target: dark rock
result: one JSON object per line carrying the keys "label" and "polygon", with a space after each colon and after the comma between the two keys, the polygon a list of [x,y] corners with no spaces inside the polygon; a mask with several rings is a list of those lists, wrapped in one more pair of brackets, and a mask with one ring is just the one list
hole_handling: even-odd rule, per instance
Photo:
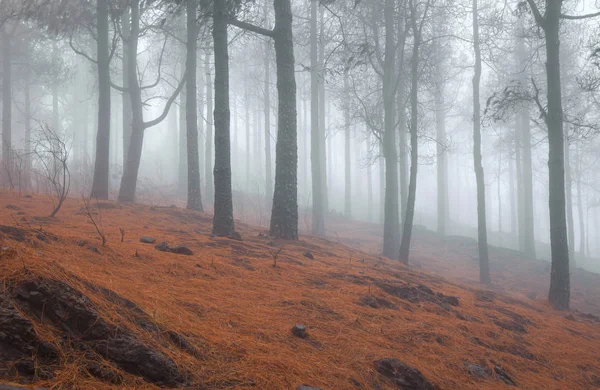
{"label": "dark rock", "polygon": [[155,249],[160,251],[167,252],[169,251],[169,247],[167,243],[168,242],[161,242],[155,246]]}
{"label": "dark rock", "polygon": [[4,384],[0,384],[0,390],[48,390],[48,388],[36,387],[26,387],[14,385]]}
{"label": "dark rock", "polygon": [[363,306],[366,306],[377,309],[383,308],[394,309],[397,307],[394,304],[383,298],[371,296],[364,296],[359,299],[359,304]]}
{"label": "dark rock", "polygon": [[156,241],[156,239],[148,236],[144,236],[140,238],[140,241],[141,243],[152,244]]}
{"label": "dark rock", "polygon": [[171,331],[167,331],[167,335],[172,342],[180,349],[195,357],[200,357],[200,353],[197,348],[190,343],[187,338],[180,334],[174,331],[170,330]]}
{"label": "dark rock", "polygon": [[375,368],[379,373],[388,378],[400,389],[415,390],[435,390],[436,388],[433,384],[426,380],[419,370],[411,367],[394,358],[385,358],[375,362]]}
{"label": "dark rock", "polygon": [[5,207],[6,209],[13,210],[21,210],[21,208],[15,205],[11,204],[7,204]]}
{"label": "dark rock", "polygon": [[420,284],[421,285],[412,286],[404,285],[402,286],[386,284],[377,284],[384,291],[389,294],[408,301],[412,303],[429,302],[436,304],[448,310],[450,306],[459,306],[459,301],[458,297],[452,296],[448,296],[442,293],[432,291],[428,286]]}
{"label": "dark rock", "polygon": [[494,371],[499,379],[508,385],[512,386],[516,386],[516,384],[512,378],[506,373],[503,368],[497,365],[494,367]]}
{"label": "dark rock", "polygon": [[15,214],[17,215],[23,215],[27,214],[23,211],[20,211]]}
{"label": "dark rock", "polygon": [[493,302],[496,296],[495,292],[484,290],[477,290],[479,291],[475,291],[475,297],[478,301],[487,302]]}
{"label": "dark rock", "polygon": [[89,250],[95,253],[99,254],[101,253],[99,249],[97,247],[90,245],[88,246],[88,250]]}
{"label": "dark rock", "polygon": [[508,330],[519,333],[527,333],[527,331],[525,327],[521,324],[514,321],[501,321],[497,320],[499,321],[494,321],[495,324],[500,327],[506,330]]}
{"label": "dark rock", "polygon": [[307,333],[306,328],[304,325],[296,324],[291,330],[293,335],[300,338],[305,338],[307,337]]}
{"label": "dark rock", "polygon": [[188,248],[184,246],[177,246],[172,248],[171,249],[170,247],[168,251],[175,254],[189,255],[193,255],[193,252]]}
{"label": "dark rock", "polygon": [[7,236],[7,237],[16,241],[21,242],[25,241],[27,238],[27,234],[25,230],[18,228],[12,226],[0,225],[0,233],[2,233]]}
{"label": "dark rock", "polygon": [[87,364],[86,369],[89,374],[103,381],[111,384],[118,385],[122,384],[123,380],[122,376],[111,366],[94,361],[87,360]]}
{"label": "dark rock", "polygon": [[309,386],[304,384],[296,387],[296,390],[322,390],[324,389],[320,388]]}
{"label": "dark rock", "polygon": [[29,199],[33,198],[33,196],[29,194],[28,194],[24,196],[25,198]]}
{"label": "dark rock", "polygon": [[492,374],[492,370],[487,367],[485,367],[472,363],[466,362],[465,366],[470,374],[475,377],[482,378],[489,378]]}
{"label": "dark rock", "polygon": [[146,380],[159,386],[176,387],[186,384],[186,374],[181,371],[172,359],[163,353],[154,349],[145,341],[140,339],[131,331],[125,327],[119,327],[101,317],[95,305],[86,296],[62,282],[48,279],[38,278],[21,283],[12,290],[13,301],[24,313],[40,322],[50,325],[62,332],[64,340],[78,340],[78,348],[95,351],[105,359],[128,373],[142,377]]}
{"label": "dark rock", "polygon": [[312,260],[313,258],[314,260],[313,254],[309,251],[305,251],[303,254],[303,256]]}

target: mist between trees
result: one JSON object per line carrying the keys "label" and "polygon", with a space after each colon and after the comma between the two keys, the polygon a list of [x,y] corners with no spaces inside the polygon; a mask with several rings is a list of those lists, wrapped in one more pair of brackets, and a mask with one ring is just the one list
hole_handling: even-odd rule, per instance
{"label": "mist between trees", "polygon": [[499,2],[486,0],[346,0],[249,2],[222,0],[65,0],[3,0],[0,4],[0,60],[2,95],[2,186],[16,192],[41,191],[152,204],[186,204],[187,208],[214,213],[213,234],[237,238],[234,219],[270,227],[271,236],[296,240],[299,233],[334,237],[327,220],[345,217],[382,225],[382,254],[410,265],[412,226],[421,225],[440,234],[477,237],[481,283],[491,283],[488,245],[503,246],[551,262],[550,302],[558,309],[569,308],[569,272],[575,266],[600,271],[600,193],[598,119],[600,77],[598,11],[576,1],[536,0]]}

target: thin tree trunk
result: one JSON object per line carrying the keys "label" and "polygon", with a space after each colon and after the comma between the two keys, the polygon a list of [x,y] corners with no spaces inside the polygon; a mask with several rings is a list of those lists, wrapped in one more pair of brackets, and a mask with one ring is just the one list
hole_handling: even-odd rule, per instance
{"label": "thin tree trunk", "polygon": [[489,268],[486,215],[484,170],[482,165],[481,146],[481,119],[480,96],[481,64],[481,55],[479,43],[478,0],[473,0],[473,35],[475,58],[475,74],[473,78],[473,103],[474,137],[474,167],[476,176],[477,188],[478,239],[480,276],[480,282],[483,284],[491,284]]}
{"label": "thin tree trunk", "polygon": [[[436,153],[437,159],[436,163],[437,173],[437,232],[442,235],[446,234],[446,227],[448,216],[448,209],[447,205],[448,199],[447,166],[446,139],[445,119],[446,115],[444,106],[443,75],[440,60],[435,64],[435,77],[434,94],[435,106],[436,128]],[[441,58],[439,39],[434,42],[437,58]]]}
{"label": "thin tree trunk", "polygon": [[246,191],[249,195],[250,191],[250,187],[251,157],[251,152],[252,148],[250,147],[251,137],[250,114],[250,100],[248,90],[248,84],[246,81],[245,106],[245,119],[246,141]]}
{"label": "thin tree trunk", "polygon": [[2,65],[2,164],[0,176],[8,175],[7,179],[12,177],[13,160],[12,151],[12,92],[11,37],[7,31],[8,26],[1,26],[2,53],[1,57]]}
{"label": "thin tree trunk", "polygon": [[395,258],[399,250],[400,229],[398,191],[398,165],[396,151],[396,106],[395,102],[396,94],[395,82],[396,78],[396,52],[395,15],[395,0],[385,0],[384,6],[385,22],[385,51],[383,68],[383,93],[384,115],[383,152],[385,160],[385,188],[384,211],[383,255],[390,258]]}
{"label": "thin tree trunk", "polygon": [[270,234],[276,237],[297,240],[298,236],[297,168],[298,160],[297,152],[296,83],[295,78],[292,24],[291,0],[274,0],[275,18],[275,26],[273,33],[277,66],[278,114],[278,132],[276,148],[276,170],[273,203],[270,227]]}
{"label": "thin tree trunk", "polygon": [[325,193],[323,176],[324,160],[322,162],[324,143],[320,134],[325,130],[319,127],[321,124],[319,118],[320,107],[319,103],[320,97],[319,91],[320,87],[319,85],[320,71],[318,58],[317,35],[317,17],[319,4],[318,0],[311,0],[310,36],[311,40],[311,127],[311,162],[312,184],[312,235],[325,236],[325,202],[324,197]]}
{"label": "thin tree trunk", "polygon": [[[372,169],[371,160],[369,157],[367,164],[367,219],[369,222],[373,222],[373,190]],[[370,132],[367,136],[366,144],[366,148],[367,156],[368,157],[371,142],[370,140],[371,134],[370,136]]]}
{"label": "thin tree trunk", "polygon": [[345,183],[344,214],[347,218],[351,218],[352,210],[351,204],[352,192],[351,180],[352,176],[351,167],[351,154],[350,113],[350,109],[348,105],[349,101],[349,94],[348,75],[346,71],[344,78],[344,98],[347,102],[344,106],[344,116],[345,138],[345,154],[344,158],[345,164]]}
{"label": "thin tree trunk", "polygon": [[[97,60],[98,78],[98,130],[96,138],[96,152],[94,174],[91,193],[90,196],[99,199],[108,199],[109,187],[110,130],[111,116],[111,100],[109,42],[109,8],[107,2],[102,1],[98,1],[96,10],[97,14]],[[54,115],[58,116],[57,97],[53,96],[53,107]],[[53,131],[60,131],[57,127]],[[59,126],[56,122],[54,126]],[[58,118],[53,119],[57,122]]]}
{"label": "thin tree trunk", "polygon": [[582,187],[581,158],[581,150],[580,141],[577,144],[576,177],[578,212],[579,221],[580,241],[579,250],[582,261],[585,257],[585,236],[586,238],[585,229],[584,217],[583,204]]}
{"label": "thin tree trunk", "polygon": [[215,68],[215,108],[214,113],[215,135],[214,198],[213,234],[220,236],[233,237],[235,233],[233,214],[233,207],[231,177],[230,136],[229,82],[229,75],[227,25],[228,12],[226,2],[219,0],[214,0],[213,32],[213,37]]}
{"label": "thin tree trunk", "polygon": [[[270,98],[270,60],[271,58],[270,53],[271,43],[269,40],[265,40],[264,47],[264,74],[265,78],[264,83],[264,98],[263,102],[264,108],[264,138],[265,157],[266,185],[265,190],[267,202],[267,207],[270,207],[271,198],[273,193],[273,185],[271,161],[271,116],[270,107],[271,103]],[[265,8],[265,21],[268,15]]]}
{"label": "thin tree trunk", "polygon": [[[318,42],[318,66],[319,76],[318,80],[319,96],[318,100],[319,102],[319,140],[320,146],[319,150],[321,154],[320,161],[320,165],[321,173],[320,177],[322,181],[321,188],[321,194],[323,205],[324,219],[329,212],[328,169],[329,164],[326,147],[327,139],[327,135],[326,120],[327,116],[326,109],[325,83],[324,52],[325,45],[324,26],[324,7],[319,7],[319,26],[320,28]],[[323,235],[326,233],[323,230]]]}
{"label": "thin tree trunk", "polygon": [[207,121],[205,143],[205,168],[206,198],[206,202],[212,203],[214,197],[213,166],[214,168],[213,154],[213,82],[210,65],[210,55],[207,51],[205,55],[204,67],[206,75],[206,87],[207,111],[206,115]]}
{"label": "thin tree trunk", "polygon": [[510,230],[512,239],[511,246],[517,245],[517,241],[516,200],[515,186],[514,161],[514,142],[511,142],[509,148],[509,163],[508,167],[509,175],[509,193],[511,224]]}
{"label": "thin tree trunk", "polygon": [[497,179],[497,198],[498,204],[498,231],[499,235],[498,242],[501,247],[503,243],[502,218],[502,201],[501,190],[502,168],[502,152],[503,151],[499,150],[498,164]]}
{"label": "thin tree trunk", "polygon": [[406,216],[404,221],[401,244],[399,251],[399,260],[408,266],[409,262],[410,247],[414,218],[416,197],[418,162],[418,81],[419,74],[418,70],[419,60],[419,53],[421,41],[421,31],[417,26],[416,6],[411,1],[410,10],[413,35],[413,47],[411,63],[411,80],[410,99],[411,107],[410,136],[411,158],[410,175],[407,201]]}
{"label": "thin tree trunk", "polygon": [[[188,177],[187,166],[188,161],[187,154],[187,107],[188,103],[187,92],[187,86],[192,76],[195,78],[195,71],[191,71],[187,73],[186,87],[181,92],[179,96],[179,105],[178,110],[179,122],[179,126],[177,130],[178,138],[177,136],[178,143],[177,154],[178,158],[177,179],[177,194],[180,196],[187,194]],[[187,53],[190,48],[187,41],[186,34],[189,28],[186,24],[186,16],[184,13],[179,21],[181,30],[180,38],[183,43],[179,46],[182,51],[180,77],[184,77],[184,73],[188,61],[188,57]],[[197,54],[194,51],[194,56]],[[193,124],[194,128],[197,125]],[[194,65],[194,70],[196,69]]]}
{"label": "thin tree trunk", "polygon": [[[130,39],[131,35],[130,28],[130,8],[127,6],[121,17],[121,31],[123,43],[122,76],[123,86],[127,88],[129,84],[129,67],[128,62],[130,57]],[[130,144],[132,124],[132,110],[130,92],[126,89],[122,93],[122,98],[123,104],[122,109],[123,131],[123,164],[125,165]]]}
{"label": "thin tree trunk", "polygon": [[187,188],[187,209],[203,211],[203,207],[201,198],[200,185],[199,153],[198,146],[197,111],[197,86],[196,82],[197,72],[197,42],[196,11],[197,5],[195,0],[187,0],[187,39],[186,62],[186,90],[185,101],[186,105],[185,120],[186,124]]}
{"label": "thin tree trunk", "polygon": [[566,205],[567,229],[569,250],[570,266],[572,270],[575,265],[575,244],[574,221],[572,191],[573,180],[572,178],[570,144],[568,134],[565,133],[566,142],[564,144],[564,164],[566,188]]}

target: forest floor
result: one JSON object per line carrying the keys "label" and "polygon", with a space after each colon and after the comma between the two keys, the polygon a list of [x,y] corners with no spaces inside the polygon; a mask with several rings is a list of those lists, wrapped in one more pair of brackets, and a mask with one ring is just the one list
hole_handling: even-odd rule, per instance
{"label": "forest floor", "polygon": [[[211,216],[178,208],[91,202],[92,215],[102,226],[108,241],[104,246],[86,214],[82,200],[69,199],[55,218],[47,218],[53,203],[41,194],[26,197],[0,191],[0,381],[51,388],[104,389],[179,387],[195,389],[294,389],[303,384],[324,389],[498,389],[515,387],[525,389],[600,389],[600,321],[600,275],[575,271],[572,312],[556,312],[546,302],[549,268],[548,263],[522,258],[514,251],[491,248],[493,286],[487,290],[477,284],[476,241],[458,237],[443,238],[417,227],[410,268],[379,256],[380,230],[373,225],[332,218],[330,240],[304,236],[297,242],[272,240],[259,228],[237,223],[243,241],[211,237]],[[306,326],[306,334],[291,331],[297,323]],[[141,237],[157,239],[152,245],[140,242]]]}

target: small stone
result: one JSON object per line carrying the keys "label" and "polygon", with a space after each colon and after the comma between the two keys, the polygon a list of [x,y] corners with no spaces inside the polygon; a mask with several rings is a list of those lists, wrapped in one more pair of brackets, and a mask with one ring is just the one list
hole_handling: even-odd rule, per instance
{"label": "small stone", "polygon": [[314,258],[313,254],[309,251],[305,251],[303,254],[303,256],[312,260],[313,258],[314,260]]}
{"label": "small stone", "polygon": [[308,385],[303,384],[296,387],[296,390],[324,390],[321,388],[313,387]]}
{"label": "small stone", "polygon": [[473,363],[465,363],[465,365],[469,373],[473,376],[480,378],[486,378],[490,377],[492,373],[490,369]]}
{"label": "small stone", "polygon": [[305,338],[307,337],[307,333],[306,328],[304,325],[296,324],[291,330],[293,335],[300,338]]}
{"label": "small stone", "polygon": [[97,247],[90,245],[89,244],[88,249],[91,251],[95,253],[100,254],[100,250]]}
{"label": "small stone", "polygon": [[160,251],[167,252],[169,251],[169,247],[167,243],[168,242],[161,242],[161,243],[155,246],[155,249]]}
{"label": "small stone", "polygon": [[33,197],[33,196],[28,194],[28,195],[23,196],[28,199],[34,198]]}
{"label": "small stone", "polygon": [[144,236],[140,238],[140,242],[142,243],[149,244],[153,244],[156,240],[157,239],[148,236]]}
{"label": "small stone", "polygon": [[15,210],[21,210],[21,208],[15,205],[11,204],[7,204],[5,207],[6,209]]}
{"label": "small stone", "polygon": [[76,245],[81,247],[86,245],[86,241],[84,240],[78,240],[76,243]]}
{"label": "small stone", "polygon": [[169,252],[177,254],[188,255],[193,255],[193,252],[188,248],[184,246],[176,246],[178,247],[169,248]]}

